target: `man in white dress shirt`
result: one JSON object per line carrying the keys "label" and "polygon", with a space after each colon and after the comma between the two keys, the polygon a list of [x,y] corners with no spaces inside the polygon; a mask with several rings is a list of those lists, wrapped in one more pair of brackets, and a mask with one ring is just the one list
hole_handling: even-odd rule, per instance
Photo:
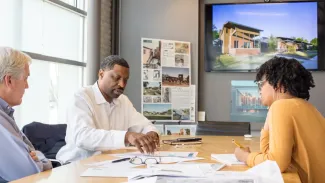
{"label": "man in white dress shirt", "polygon": [[141,153],[153,153],[159,143],[158,131],[150,121],[141,114],[137,112],[130,101],[127,96],[123,95],[129,76],[129,65],[124,59],[115,55],[106,57],[101,64],[98,75],[99,79],[94,85],[85,87],[75,93],[73,102],[67,113],[67,122],[66,145],[59,150],[56,158],[64,162],[80,160],[106,150],[122,148],[128,145],[135,145]]}

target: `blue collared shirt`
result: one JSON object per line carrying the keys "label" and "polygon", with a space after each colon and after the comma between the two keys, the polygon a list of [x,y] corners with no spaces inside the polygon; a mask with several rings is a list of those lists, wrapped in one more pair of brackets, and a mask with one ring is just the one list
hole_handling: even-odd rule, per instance
{"label": "blue collared shirt", "polygon": [[15,133],[17,127],[10,125],[15,121],[13,116],[14,110],[9,106],[7,102],[0,98],[0,143],[1,147],[0,154],[0,182],[7,181],[11,181],[40,172],[39,168],[29,154],[29,148],[27,144],[20,138],[18,133]]}

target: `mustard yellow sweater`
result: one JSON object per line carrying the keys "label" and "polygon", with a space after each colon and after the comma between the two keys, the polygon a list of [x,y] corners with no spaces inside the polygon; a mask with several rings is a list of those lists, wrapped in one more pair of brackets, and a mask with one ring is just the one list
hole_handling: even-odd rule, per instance
{"label": "mustard yellow sweater", "polygon": [[325,182],[325,119],[315,107],[303,99],[295,98],[291,99],[282,99],[275,102],[271,105],[268,113],[267,120],[269,124],[269,130],[261,130],[260,147],[260,153],[250,153],[247,160],[247,164],[250,166],[256,165],[266,160],[275,160],[283,173],[291,164],[297,168],[300,179],[304,183],[318,183]]}

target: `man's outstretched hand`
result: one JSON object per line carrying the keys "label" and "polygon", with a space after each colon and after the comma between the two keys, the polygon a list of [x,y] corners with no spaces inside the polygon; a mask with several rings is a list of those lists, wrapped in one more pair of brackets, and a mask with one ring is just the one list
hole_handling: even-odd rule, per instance
{"label": "man's outstretched hand", "polygon": [[157,147],[159,147],[160,143],[159,135],[155,132],[153,131],[148,132],[146,135],[148,135],[150,139],[151,137],[155,142]]}
{"label": "man's outstretched hand", "polygon": [[131,132],[127,132],[125,136],[125,142],[136,146],[141,153],[146,153],[153,154],[157,147],[157,141],[159,144],[159,137],[157,133],[155,132],[149,132],[146,134]]}

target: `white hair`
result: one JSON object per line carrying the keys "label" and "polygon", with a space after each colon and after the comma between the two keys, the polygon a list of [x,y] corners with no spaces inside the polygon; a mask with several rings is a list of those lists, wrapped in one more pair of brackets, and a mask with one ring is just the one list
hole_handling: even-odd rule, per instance
{"label": "white hair", "polygon": [[2,83],[6,75],[10,75],[16,78],[17,79],[21,77],[24,72],[25,65],[31,63],[31,57],[26,54],[22,52],[9,47],[0,47],[0,83]]}

